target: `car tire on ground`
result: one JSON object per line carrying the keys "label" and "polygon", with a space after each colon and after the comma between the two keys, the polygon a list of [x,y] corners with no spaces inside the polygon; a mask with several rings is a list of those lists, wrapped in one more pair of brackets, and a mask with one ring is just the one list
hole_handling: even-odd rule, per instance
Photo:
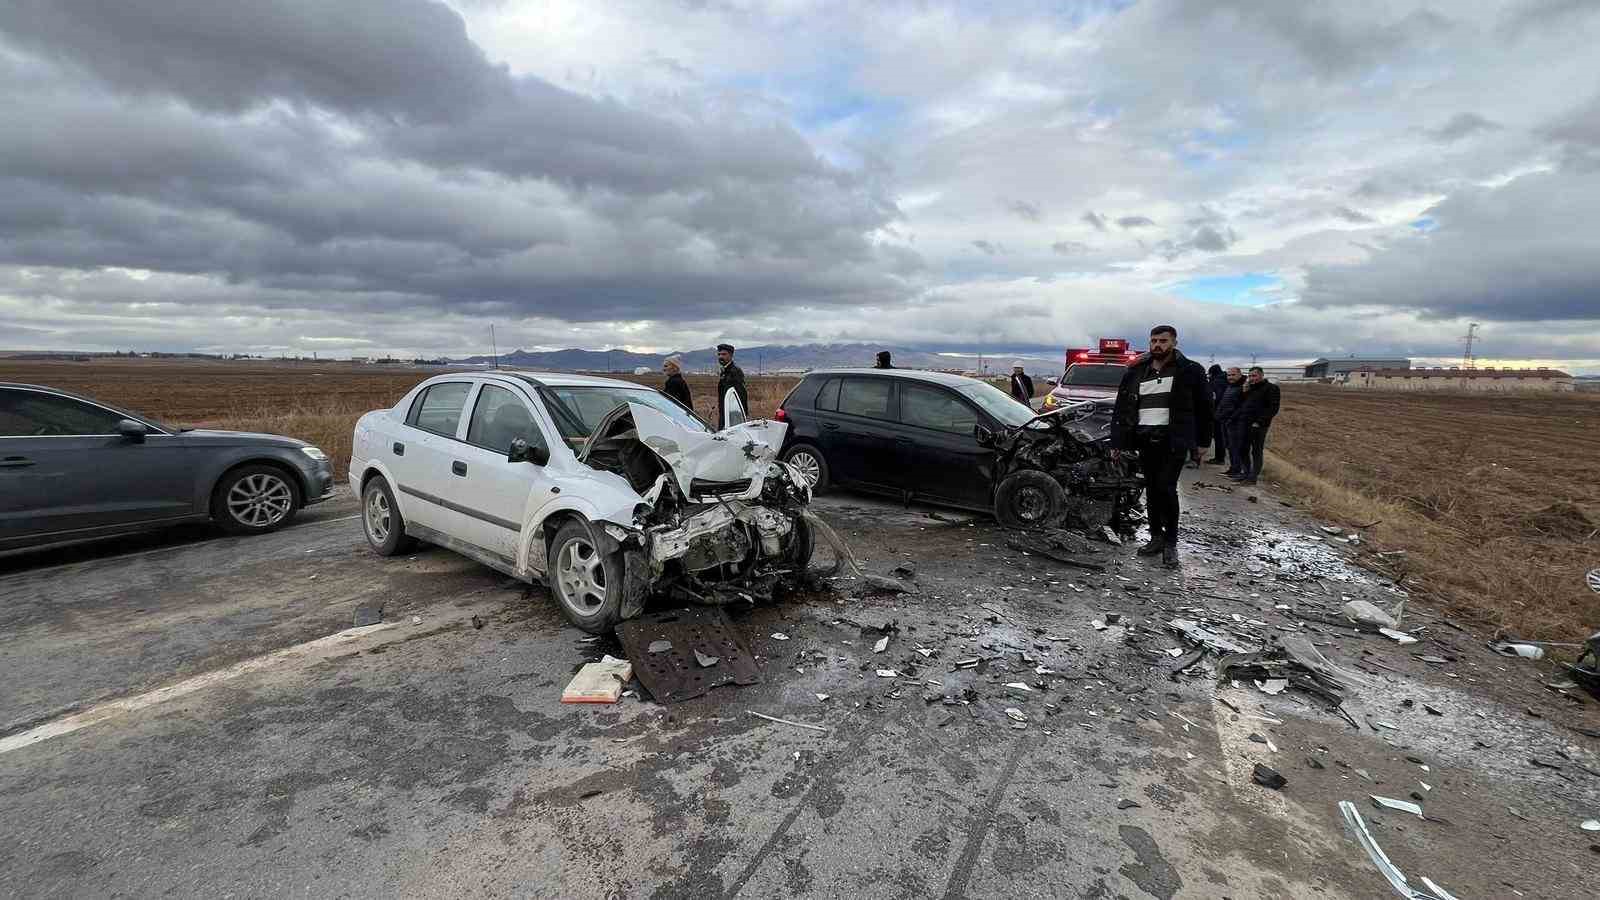
{"label": "car tire on ground", "polygon": [[212,517],[221,528],[233,534],[258,534],[273,531],[292,520],[302,504],[301,491],[296,479],[284,470],[270,465],[256,464],[239,467],[225,474],[213,491],[211,506]]}
{"label": "car tire on ground", "polygon": [[1006,528],[1019,528],[1057,527],[1067,513],[1067,497],[1062,486],[1046,473],[1034,470],[1023,470],[1007,476],[996,490],[994,505],[995,518]]}
{"label": "car tire on ground", "polygon": [[783,461],[796,468],[809,483],[813,494],[818,494],[826,490],[829,484],[829,468],[820,450],[814,445],[807,443],[796,443],[783,454]]}
{"label": "car tire on ground", "polygon": [[547,578],[550,589],[567,619],[578,628],[593,634],[609,633],[620,620],[625,582],[625,564],[622,552],[602,553],[588,522],[574,518],[562,526],[551,543]]}
{"label": "car tire on ground", "polygon": [[810,522],[802,516],[796,518],[790,544],[786,553],[785,564],[796,572],[803,573],[810,565],[815,546],[815,534]]}
{"label": "car tire on ground", "polygon": [[405,523],[393,493],[385,478],[379,475],[371,478],[363,489],[361,501],[361,511],[364,533],[371,547],[380,556],[394,556],[411,552],[416,547],[416,540],[405,534]]}

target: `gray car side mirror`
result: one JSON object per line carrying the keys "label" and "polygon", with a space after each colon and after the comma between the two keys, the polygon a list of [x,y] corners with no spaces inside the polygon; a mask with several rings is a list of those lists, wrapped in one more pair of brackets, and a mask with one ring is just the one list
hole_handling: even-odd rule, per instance
{"label": "gray car side mirror", "polygon": [[546,465],[549,460],[549,450],[541,445],[530,445],[525,438],[515,438],[511,442],[507,456],[508,462],[527,462],[540,466]]}
{"label": "gray car side mirror", "polygon": [[122,419],[116,425],[116,432],[125,440],[132,443],[143,443],[150,430],[144,424],[130,419]]}
{"label": "gray car side mirror", "polygon": [[992,430],[982,424],[975,424],[973,430],[973,435],[977,443],[981,446],[988,447],[993,445],[995,436]]}

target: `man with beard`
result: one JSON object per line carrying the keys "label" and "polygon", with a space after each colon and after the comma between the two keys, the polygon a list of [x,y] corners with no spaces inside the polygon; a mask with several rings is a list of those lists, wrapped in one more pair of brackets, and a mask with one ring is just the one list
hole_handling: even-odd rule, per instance
{"label": "man with beard", "polygon": [[1136,552],[1141,556],[1161,555],[1164,565],[1176,566],[1179,513],[1178,481],[1186,461],[1200,462],[1202,449],[1210,445],[1213,429],[1212,410],[1206,372],[1200,364],[1187,358],[1176,348],[1177,332],[1172,325],[1158,325],[1150,331],[1149,351],[1129,365],[1120,383],[1114,409],[1111,438],[1114,457],[1119,458],[1123,450],[1136,450],[1145,480],[1150,541]]}
{"label": "man with beard", "polygon": [[1251,366],[1238,408],[1232,420],[1233,443],[1241,459],[1238,474],[1230,475],[1231,479],[1245,485],[1255,485],[1263,467],[1265,440],[1272,421],[1280,410],[1280,388],[1265,378],[1262,366]]}

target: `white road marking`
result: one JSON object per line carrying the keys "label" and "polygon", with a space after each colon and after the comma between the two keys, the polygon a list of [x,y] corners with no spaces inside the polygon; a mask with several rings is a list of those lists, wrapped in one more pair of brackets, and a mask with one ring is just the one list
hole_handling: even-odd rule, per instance
{"label": "white road marking", "polygon": [[119,716],[185,696],[243,675],[262,670],[297,656],[349,643],[370,634],[395,627],[399,622],[383,622],[373,625],[349,629],[253,658],[141,694],[104,703],[82,712],[51,721],[15,735],[0,739],[0,755],[56,737],[62,736]]}
{"label": "white road marking", "polygon": [[[117,555],[81,560],[44,568],[20,571],[15,574],[19,576],[29,576],[48,573],[65,569],[105,562],[125,560],[169,552],[175,552],[194,547],[209,545],[209,540],[198,541],[154,548]],[[292,527],[288,533],[315,526],[361,518],[360,513],[347,516],[302,523]]]}

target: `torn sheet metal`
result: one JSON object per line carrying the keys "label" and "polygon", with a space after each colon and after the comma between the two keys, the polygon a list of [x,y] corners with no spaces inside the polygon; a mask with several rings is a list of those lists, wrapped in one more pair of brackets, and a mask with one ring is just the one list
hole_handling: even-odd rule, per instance
{"label": "torn sheet metal", "polygon": [[[727,684],[747,685],[762,682],[761,670],[722,609],[717,607],[692,607],[642,616],[619,624],[616,633],[629,657],[636,661],[634,675],[660,703],[672,703],[699,696],[716,687]],[[650,644],[670,641],[670,649],[653,653],[647,650]],[[714,667],[702,667],[697,660],[701,656],[719,658]]]}
{"label": "torn sheet metal", "polygon": [[1452,896],[1427,879],[1421,879],[1429,890],[1420,890],[1410,886],[1406,877],[1388,858],[1371,834],[1354,803],[1340,800],[1339,807],[1344,819],[1347,830],[1369,856],[1381,874],[1401,897],[1411,900],[1457,900]]}

